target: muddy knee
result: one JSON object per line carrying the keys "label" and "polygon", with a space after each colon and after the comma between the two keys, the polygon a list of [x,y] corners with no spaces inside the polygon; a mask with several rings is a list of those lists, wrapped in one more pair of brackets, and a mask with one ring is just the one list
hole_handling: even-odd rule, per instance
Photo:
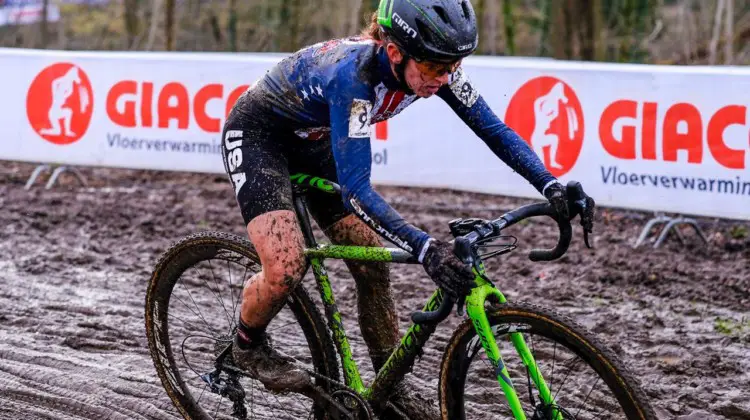
{"label": "muddy knee", "polygon": [[272,260],[263,265],[263,273],[274,295],[285,295],[291,292],[300,282],[304,274],[306,266],[306,262],[303,253],[291,253],[287,254],[276,255]]}

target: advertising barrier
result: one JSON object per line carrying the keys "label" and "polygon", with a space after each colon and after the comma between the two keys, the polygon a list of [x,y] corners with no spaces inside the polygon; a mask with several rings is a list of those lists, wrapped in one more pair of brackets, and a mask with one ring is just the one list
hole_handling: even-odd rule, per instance
{"label": "advertising barrier", "polygon": [[[493,57],[470,57],[462,64],[471,88],[478,91],[502,120],[524,137],[554,175],[564,181],[578,179],[600,205],[750,220],[750,96],[750,70],[736,67],[694,67],[627,65]],[[127,168],[223,173],[220,145],[223,118],[239,96],[285,54],[67,52],[1,49],[0,159]],[[536,198],[540,195],[520,176],[514,173],[437,97],[415,102],[395,118],[378,124],[371,130],[374,184],[454,188],[462,190]]]}

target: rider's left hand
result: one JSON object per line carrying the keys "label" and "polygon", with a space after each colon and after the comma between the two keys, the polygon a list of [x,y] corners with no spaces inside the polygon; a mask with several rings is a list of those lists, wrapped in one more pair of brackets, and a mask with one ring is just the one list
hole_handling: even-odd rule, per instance
{"label": "rider's left hand", "polygon": [[564,220],[568,220],[570,217],[568,201],[565,186],[558,182],[555,182],[547,187],[544,191],[544,195],[548,200],[554,209],[558,217]]}
{"label": "rider's left hand", "polygon": [[564,220],[569,220],[580,214],[581,219],[581,224],[584,230],[584,239],[587,247],[591,248],[588,239],[589,234],[592,233],[594,220],[595,207],[595,203],[593,199],[585,193],[579,183],[574,183],[576,187],[571,184],[567,187],[558,182],[555,182],[547,187],[543,193],[553,207],[558,217]]}

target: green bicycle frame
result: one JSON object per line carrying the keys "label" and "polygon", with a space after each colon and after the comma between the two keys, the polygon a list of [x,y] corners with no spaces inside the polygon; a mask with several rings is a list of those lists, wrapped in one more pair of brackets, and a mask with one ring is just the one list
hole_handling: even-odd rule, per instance
{"label": "green bicycle frame", "polygon": [[[318,245],[313,236],[303,196],[296,193],[294,199],[295,210],[300,221],[306,244],[305,254],[310,262],[325,309],[326,316],[343,366],[346,384],[370,402],[382,402],[389,389],[411,369],[416,358],[436,328],[435,324],[412,324],[402,338],[399,345],[391,354],[368,388],[364,385],[356,363],[353,358],[350,345],[337,307],[328,275],[323,263],[323,259],[335,259],[416,264],[417,260],[406,251],[395,248],[355,246]],[[484,266],[480,263],[474,270],[476,286],[466,300],[466,312],[472,323],[484,349],[494,368],[496,376],[515,418],[519,420],[526,419],[519,399],[502,358],[485,310],[485,301],[492,295],[501,303],[506,303],[505,296],[486,278]],[[511,331],[510,338],[538,391],[544,405],[553,406],[553,397],[521,333]],[[290,179],[297,189],[302,186],[330,193],[340,192],[338,185],[327,180],[303,174],[295,174]],[[443,300],[442,290],[437,289],[423,306],[422,311],[433,311],[439,307]],[[561,413],[554,411],[553,419],[562,419]]]}

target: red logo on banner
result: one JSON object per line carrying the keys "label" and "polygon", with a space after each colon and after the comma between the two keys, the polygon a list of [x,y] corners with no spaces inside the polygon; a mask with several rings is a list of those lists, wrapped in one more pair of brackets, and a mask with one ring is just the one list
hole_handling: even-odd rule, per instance
{"label": "red logo on banner", "polygon": [[32,128],[44,139],[56,144],[70,144],[80,139],[88,129],[91,120],[93,108],[93,91],[88,77],[84,71],[75,64],[67,63],[56,63],[42,70],[33,81],[28,91],[26,105],[28,119]]}
{"label": "red logo on banner", "polygon": [[582,107],[576,94],[568,84],[554,77],[537,77],[523,84],[510,100],[505,117],[505,122],[530,144],[548,169],[554,176],[559,177],[570,171],[578,159],[582,146],[584,135],[584,125]]}

